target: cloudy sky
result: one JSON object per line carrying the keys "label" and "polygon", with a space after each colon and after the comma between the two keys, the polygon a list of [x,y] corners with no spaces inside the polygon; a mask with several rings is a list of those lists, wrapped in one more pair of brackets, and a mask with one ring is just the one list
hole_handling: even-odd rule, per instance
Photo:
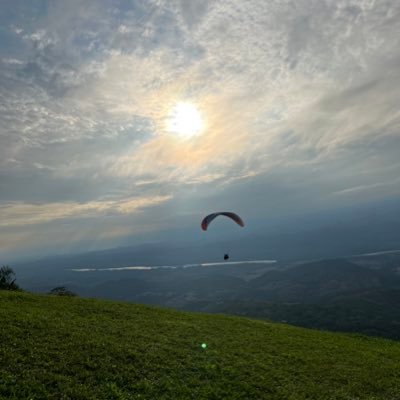
{"label": "cloudy sky", "polygon": [[277,216],[299,215],[314,210],[330,209],[400,194],[400,2],[396,0],[211,0],[135,0],[129,1],[95,0],[2,0],[0,19],[0,255],[57,253],[98,249],[155,239],[165,232],[175,232],[174,240],[184,239],[178,232],[198,231],[201,217],[208,211],[235,210],[250,222],[256,218],[266,222]]}

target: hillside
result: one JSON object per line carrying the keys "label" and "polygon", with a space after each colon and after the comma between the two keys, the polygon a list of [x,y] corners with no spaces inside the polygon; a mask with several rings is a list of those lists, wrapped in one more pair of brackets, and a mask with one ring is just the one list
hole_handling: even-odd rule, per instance
{"label": "hillside", "polygon": [[[242,399],[397,399],[400,392],[400,344],[387,340],[315,331],[236,317],[190,313],[139,305],[88,299],[45,296],[2,291],[0,295],[0,338],[0,398],[9,399]],[[203,341],[208,347],[202,350]]]}

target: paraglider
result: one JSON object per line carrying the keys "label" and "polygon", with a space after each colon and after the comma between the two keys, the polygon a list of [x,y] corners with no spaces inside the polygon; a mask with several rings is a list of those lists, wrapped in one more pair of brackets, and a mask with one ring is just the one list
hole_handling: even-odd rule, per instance
{"label": "paraglider", "polygon": [[[225,216],[231,219],[239,225],[239,226],[244,227],[244,223],[240,216],[232,212],[217,212],[208,215],[203,219],[201,223],[201,227],[203,231],[207,231],[208,228],[210,224],[216,217],[221,216],[219,215]],[[229,260],[229,254],[225,253],[223,258],[225,261]]]}

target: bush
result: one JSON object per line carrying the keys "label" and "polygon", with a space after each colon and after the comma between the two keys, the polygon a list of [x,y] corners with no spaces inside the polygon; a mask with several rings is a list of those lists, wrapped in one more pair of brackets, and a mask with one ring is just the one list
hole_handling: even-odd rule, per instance
{"label": "bush", "polygon": [[77,295],[63,286],[59,286],[52,289],[48,294],[52,295],[63,296],[68,296],[72,297]]}
{"label": "bush", "polygon": [[0,269],[0,290],[21,290],[15,282],[16,280],[14,271],[8,266],[2,266]]}

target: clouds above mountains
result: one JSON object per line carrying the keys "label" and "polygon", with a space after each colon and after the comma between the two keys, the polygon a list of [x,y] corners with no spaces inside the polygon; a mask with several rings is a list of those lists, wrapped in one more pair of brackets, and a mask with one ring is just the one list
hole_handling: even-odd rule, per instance
{"label": "clouds above mountains", "polygon": [[[395,0],[323,1],[194,1],[134,1],[130,2],[74,0],[70,1],[5,1],[2,5],[0,36],[0,216],[2,223],[0,254],[32,248],[46,248],[46,241],[28,239],[21,221],[36,227],[38,232],[59,232],[59,244],[76,236],[104,234],[85,230],[84,220],[102,218],[104,210],[117,210],[123,204],[141,204],[130,208],[125,217],[134,225],[146,214],[149,229],[174,228],[172,216],[192,215],[195,221],[208,206],[231,208],[254,198],[251,211],[269,217],[268,202],[273,199],[286,205],[279,212],[300,212],[311,203],[316,207],[333,206],[362,199],[399,194],[400,105],[400,4]],[[166,131],[166,118],[175,104],[184,101],[196,104],[204,119],[205,132],[189,140],[182,140]],[[106,228],[123,236],[134,232],[117,217],[110,217]],[[152,218],[165,212],[168,216],[162,226]],[[62,229],[62,221],[69,224],[68,233]]]}

